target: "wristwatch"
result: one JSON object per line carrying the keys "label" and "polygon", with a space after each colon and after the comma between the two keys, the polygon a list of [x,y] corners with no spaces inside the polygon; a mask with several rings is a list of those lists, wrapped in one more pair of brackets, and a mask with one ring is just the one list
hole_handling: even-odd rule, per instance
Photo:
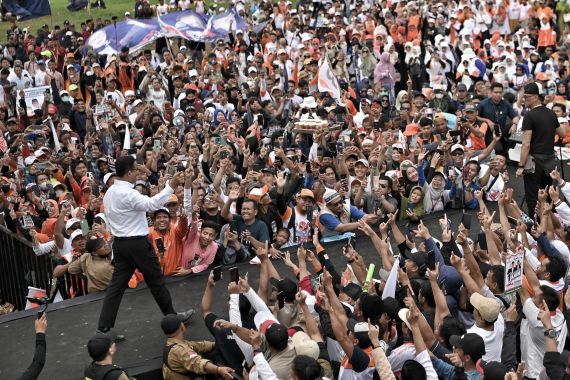
{"label": "wristwatch", "polygon": [[557,334],[556,330],[552,329],[549,329],[544,331],[544,336],[552,339],[556,339],[557,335]]}

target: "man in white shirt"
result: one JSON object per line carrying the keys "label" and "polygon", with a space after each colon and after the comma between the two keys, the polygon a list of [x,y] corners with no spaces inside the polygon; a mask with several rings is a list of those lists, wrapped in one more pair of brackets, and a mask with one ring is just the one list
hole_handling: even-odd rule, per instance
{"label": "man in white shirt", "polygon": [[23,70],[22,65],[15,65],[14,69],[8,76],[7,80],[15,84],[18,91],[33,87],[33,83],[32,78],[27,71]]}
{"label": "man in white shirt", "polygon": [[473,293],[470,298],[470,302],[474,308],[473,316],[476,323],[471,328],[467,330],[467,333],[474,333],[480,336],[484,340],[486,353],[481,359],[486,362],[501,361],[501,356],[503,336],[505,326],[503,317],[500,313],[501,306],[497,300],[483,296],[479,293]]}
{"label": "man in white shirt", "polygon": [[567,328],[564,316],[559,308],[560,300],[559,293],[552,288],[546,285],[542,285],[539,287],[533,287],[535,296],[531,297],[524,286],[519,293],[521,297],[521,301],[523,305],[523,312],[526,318],[522,319],[520,332],[521,340],[521,359],[526,362],[526,377],[535,379],[539,378],[544,367],[543,360],[546,350],[546,335],[544,326],[538,317],[540,309],[538,305],[542,305],[545,300],[551,315],[552,330],[549,335],[556,340],[558,351],[562,352],[566,340],[567,332]]}
{"label": "man in white shirt", "polygon": [[[178,172],[160,192],[152,198],[142,195],[133,188],[139,171],[135,160],[131,155],[118,158],[115,164],[116,176],[114,184],[110,187],[103,199],[106,217],[110,230],[114,237],[113,248],[115,267],[111,283],[108,288],[100,315],[98,332],[107,332],[114,326],[121,299],[131,277],[136,269],[140,269],[152,294],[164,315],[175,313],[170,294],[165,285],[164,279],[157,256],[148,239],[149,230],[146,217],[146,211],[155,211],[163,207],[178,186],[184,182],[184,172]],[[192,309],[179,314],[184,323],[188,322],[194,311]]]}

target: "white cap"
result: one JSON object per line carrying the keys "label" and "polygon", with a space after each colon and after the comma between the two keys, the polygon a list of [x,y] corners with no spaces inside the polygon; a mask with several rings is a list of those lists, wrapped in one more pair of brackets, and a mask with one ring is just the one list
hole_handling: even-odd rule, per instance
{"label": "white cap", "polygon": [[103,182],[105,185],[109,185],[107,183],[109,180],[111,178],[115,176],[116,176],[116,174],[112,172],[105,174],[103,178]]}
{"label": "white cap", "polygon": [[198,73],[196,69],[192,69],[193,70],[190,70],[188,75],[190,76],[188,77],[197,76],[198,76]]}
{"label": "white cap", "polygon": [[255,72],[257,73],[257,69],[255,67],[251,66],[250,68],[249,66],[248,73]]}
{"label": "white cap", "polygon": [[76,218],[71,218],[66,222],[65,227],[66,230],[71,228],[75,223],[80,223],[80,220]]}
{"label": "white cap", "polygon": [[464,147],[462,146],[464,145],[457,143],[459,144],[456,144],[452,145],[450,152],[452,152],[458,149],[461,149],[459,150],[465,151]]}
{"label": "white cap", "polygon": [[279,49],[277,53],[278,53],[278,55],[282,54],[286,54],[287,53],[285,49],[281,48],[282,49]]}
{"label": "white cap", "polygon": [[133,102],[132,106],[135,107],[143,102],[142,101],[141,99],[137,99]]}
{"label": "white cap", "polygon": [[132,90],[129,90],[125,91],[124,95],[125,97],[130,96],[135,96],[135,92]]}
{"label": "white cap", "polygon": [[78,229],[73,232],[70,237],[70,242],[73,242],[74,239],[80,236],[83,237],[83,234],[81,229]]}
{"label": "white cap", "polygon": [[28,166],[32,165],[37,159],[35,156],[28,156],[24,161],[25,165]]}
{"label": "white cap", "polygon": [[67,33],[66,31],[66,36],[71,36],[74,34],[70,31],[68,31]]}

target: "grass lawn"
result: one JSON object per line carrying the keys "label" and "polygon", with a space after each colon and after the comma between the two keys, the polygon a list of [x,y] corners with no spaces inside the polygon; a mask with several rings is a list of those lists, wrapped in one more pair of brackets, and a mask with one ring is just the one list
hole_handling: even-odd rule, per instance
{"label": "grass lawn", "polygon": [[[56,25],[62,27],[65,20],[69,20],[73,24],[75,24],[76,30],[80,31],[80,24],[91,16],[94,20],[98,17],[111,19],[112,16],[117,16],[119,20],[122,20],[126,11],[130,11],[133,16],[135,0],[106,0],[106,9],[95,8],[90,11],[86,8],[80,11],[74,12],[67,11],[68,0],[50,0],[52,16],[46,16],[18,22],[20,28],[29,27],[32,34],[36,34],[37,29],[46,23],[52,28]],[[0,22],[0,43],[6,42],[6,35],[5,30],[9,29],[11,23],[7,22]]]}

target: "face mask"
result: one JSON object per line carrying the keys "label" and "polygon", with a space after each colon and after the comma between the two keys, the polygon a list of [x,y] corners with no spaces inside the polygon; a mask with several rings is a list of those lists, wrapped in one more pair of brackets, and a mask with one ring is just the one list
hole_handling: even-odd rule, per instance
{"label": "face mask", "polygon": [[9,184],[5,184],[1,186],[1,189],[3,193],[9,193],[11,188]]}
{"label": "face mask", "polygon": [[58,199],[60,198],[63,193],[63,190],[59,190],[59,189],[55,191],[55,194]]}
{"label": "face mask", "polygon": [[547,90],[547,94],[550,94],[551,95],[556,93],[556,89],[554,88],[548,88]]}
{"label": "face mask", "polygon": [[43,191],[46,191],[48,188],[48,184],[45,182],[39,184],[39,188]]}
{"label": "face mask", "polygon": [[69,97],[67,96],[62,96],[61,99],[63,102],[67,102],[69,101]]}
{"label": "face mask", "polygon": [[142,141],[138,141],[134,144],[138,147],[140,147],[144,144],[143,143]]}
{"label": "face mask", "polygon": [[438,99],[442,99],[444,98],[444,94],[438,93],[434,95],[436,96],[435,97]]}

